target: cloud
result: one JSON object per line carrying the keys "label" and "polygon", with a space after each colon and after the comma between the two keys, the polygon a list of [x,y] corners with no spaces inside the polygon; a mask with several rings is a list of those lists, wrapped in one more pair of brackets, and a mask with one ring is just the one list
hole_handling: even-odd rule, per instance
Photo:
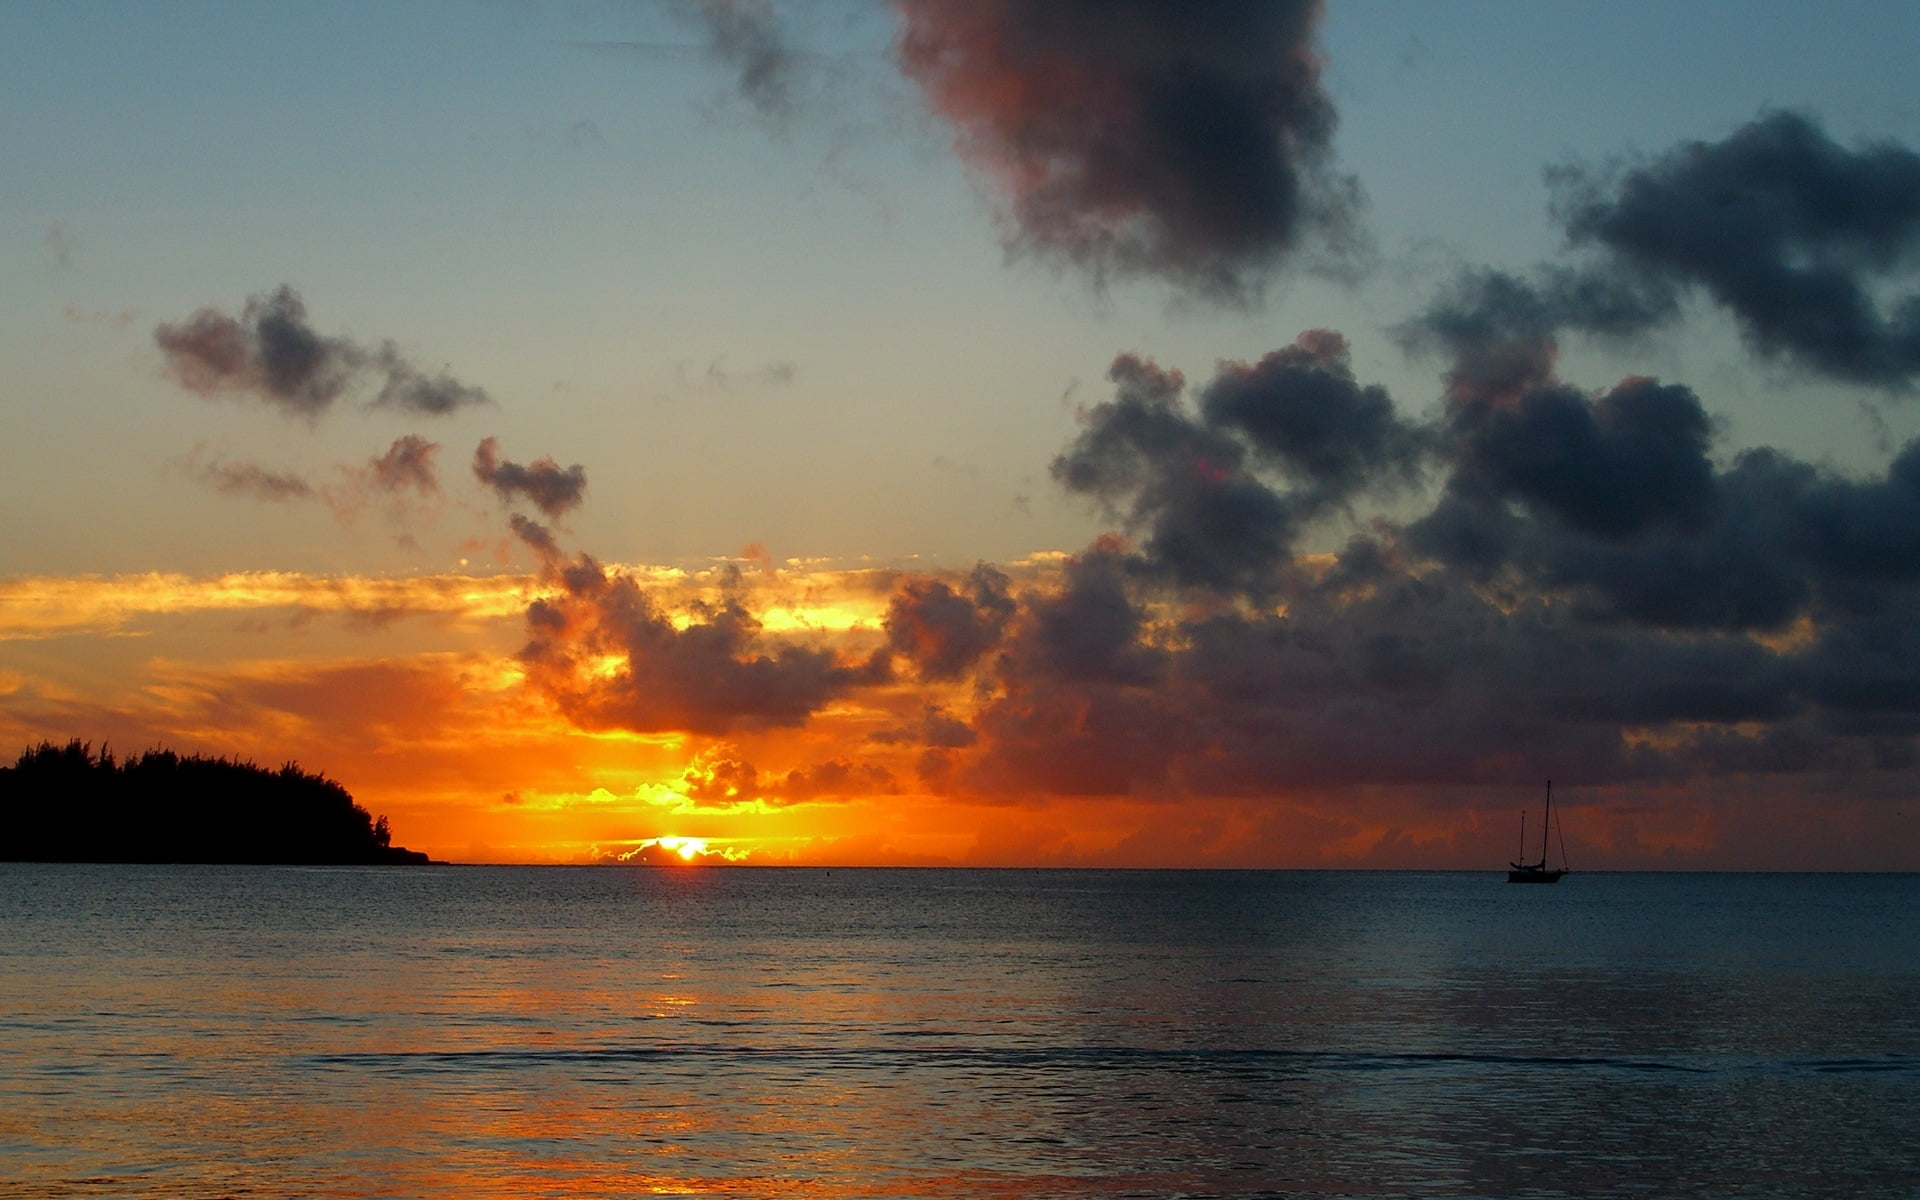
{"label": "cloud", "polygon": [[[1149,802],[1404,787],[1480,787],[1553,776],[1618,787],[1676,784],[1712,776],[1831,775],[1863,789],[1893,787],[1920,731],[1920,478],[1920,440],[1902,449],[1880,474],[1854,478],[1764,447],[1715,461],[1716,425],[1692,388],[1636,375],[1591,392],[1558,378],[1552,353],[1506,354],[1514,346],[1550,347],[1553,319],[1535,321],[1537,294],[1496,285],[1443,343],[1456,350],[1441,420],[1413,422],[1347,371],[1345,340],[1318,330],[1252,364],[1224,363],[1190,408],[1181,374],[1131,355],[1115,360],[1112,398],[1087,410],[1083,429],[1054,465],[1063,487],[1102,499],[1138,543],[1110,534],[1016,594],[982,639],[977,604],[950,580],[903,579],[888,632],[923,684],[964,681],[973,699],[965,726],[931,698],[922,723],[890,725],[871,740],[890,746],[924,745],[920,777],[940,792],[987,797],[1122,795]],[[1333,554],[1301,552],[1296,534],[1376,488],[1395,488],[1431,472],[1441,486],[1400,521],[1375,516]],[[970,650],[941,659],[919,620]],[[1487,362],[1527,362],[1501,376]]]}
{"label": "cloud", "polygon": [[491,401],[484,389],[461,383],[445,371],[431,374],[422,371],[402,356],[392,342],[383,342],[368,360],[372,369],[385,377],[379,391],[371,402],[371,406],[424,415],[446,415],[464,408],[487,404]]}
{"label": "cloud", "polygon": [[878,763],[856,763],[840,757],[794,768],[784,774],[764,774],[752,763],[739,758],[736,748],[722,742],[702,751],[683,773],[681,788],[688,800],[703,808],[725,808],[757,803],[776,806],[843,800],[895,793],[901,789],[891,772]]}
{"label": "cloud", "polygon": [[1074,264],[1102,283],[1120,276],[1155,276],[1189,293],[1238,304],[1259,300],[1270,272],[1310,244],[1349,257],[1357,244],[1358,183],[1331,170],[1335,108],[1320,83],[1320,60],[1312,44],[1322,8],[1310,0],[1261,4],[1166,5],[1153,0],[999,0],[953,5],[941,0],[898,0],[903,23],[897,49],[903,71],[921,86],[935,111],[953,126],[958,151],[999,185],[1011,251]]}
{"label": "cloud", "polygon": [[1516,501],[1582,532],[1604,538],[1627,537],[1664,522],[1699,523],[1716,501],[1714,473],[1708,457],[1711,423],[1699,400],[1687,387],[1631,377],[1596,399],[1564,385],[1544,385],[1524,392],[1509,405],[1470,405],[1456,410],[1451,449],[1456,461],[1449,487],[1457,493]]}
{"label": "cloud", "polygon": [[841,800],[900,792],[900,787],[892,773],[880,764],[837,758],[793,769],[781,778],[773,790],[776,796],[787,803],[800,803],[834,799]]}
{"label": "cloud", "polygon": [[201,452],[197,449],[183,461],[183,465],[194,478],[225,495],[240,496],[280,503],[310,499],[318,494],[314,486],[297,473],[275,471],[253,462],[216,459],[203,463],[198,460]]}
{"label": "cloud", "polygon": [[1273,584],[1304,528],[1363,493],[1403,486],[1415,480],[1438,444],[1435,432],[1398,416],[1384,388],[1360,385],[1351,374],[1344,337],[1315,329],[1253,365],[1222,362],[1217,377],[1202,390],[1198,412],[1185,405],[1185,377],[1129,353],[1117,357],[1109,372],[1116,396],[1085,411],[1080,435],[1052,464],[1053,477],[1070,491],[1095,497],[1146,541],[1140,565],[1179,584],[1228,591],[1263,591]]}
{"label": "cloud", "polygon": [[1528,278],[1486,267],[1461,273],[1432,301],[1424,313],[1400,327],[1397,337],[1410,350],[1442,352],[1453,360],[1447,379],[1447,396],[1458,403],[1504,403],[1553,378],[1559,353],[1558,336],[1563,330],[1578,330],[1626,340],[1678,315],[1678,299],[1672,288],[1661,281],[1589,268],[1549,266]]}
{"label": "cloud", "polygon": [[[1763,115],[1719,142],[1687,142],[1631,169],[1611,174],[1570,166],[1550,173],[1557,190],[1556,213],[1575,245],[1601,250],[1618,264],[1675,288],[1701,288],[1734,314],[1755,350],[1840,381],[1906,390],[1920,370],[1920,292],[1911,288],[1920,247],[1920,155],[1889,141],[1849,150],[1830,139],[1811,116],[1785,111]],[[1905,282],[1909,289],[1884,306],[1876,300],[1877,287]]]}
{"label": "cloud", "polygon": [[133,309],[109,310],[83,310],[78,305],[70,303],[64,306],[62,314],[66,320],[81,324],[97,324],[104,325],[117,329],[123,329],[134,323],[138,318],[138,311]]}
{"label": "cloud", "polygon": [[855,74],[847,62],[801,47],[791,26],[796,22],[804,26],[813,15],[812,6],[777,4],[764,0],[675,0],[666,11],[700,38],[697,43],[655,40],[572,42],[571,47],[593,53],[662,64],[708,62],[730,74],[730,90],[762,124],[784,132],[797,118],[828,112],[842,102]]}
{"label": "cloud", "polygon": [[277,618],[293,612],[335,613],[351,619],[378,612],[427,615],[443,623],[485,623],[523,616],[533,584],[526,577],[450,575],[392,577],[310,576],[276,572],[250,572],[200,578],[169,574],[66,578],[30,577],[0,581],[0,641],[37,639],[84,634],[120,635],[145,632],[165,621],[211,617],[224,627],[238,617],[266,615]]}
{"label": "cloud", "polygon": [[543,457],[525,465],[499,458],[497,437],[487,437],[478,444],[473,460],[473,472],[481,484],[495,490],[503,502],[510,503],[517,497],[526,499],[550,518],[558,518],[583,503],[586,480],[584,467],[577,463],[563,470],[552,457]]}
{"label": "cloud", "polygon": [[798,726],[830,702],[887,678],[885,655],[847,662],[831,649],[765,636],[760,621],[736,598],[696,606],[684,627],[657,606],[630,575],[612,574],[584,555],[571,564],[551,568],[560,591],[532,603],[527,612],[528,641],[519,656],[530,682],[581,728],[723,734],[738,729]]}
{"label": "cloud", "polygon": [[509,520],[511,531],[520,541],[534,551],[541,564],[550,566],[563,557],[563,551],[549,528],[518,513],[513,513]]}
{"label": "cloud", "polygon": [[1900,532],[1912,466],[1903,452],[1880,482],[1848,481],[1767,447],[1744,451],[1724,470],[1711,461],[1714,426],[1701,400],[1687,387],[1634,376],[1592,395],[1557,377],[1554,329],[1585,320],[1570,288],[1544,289],[1495,271],[1468,276],[1408,329],[1412,341],[1451,351],[1445,454],[1452,468],[1436,505],[1406,528],[1407,545],[1482,584],[1501,579],[1572,597],[1590,618],[1671,630],[1780,631],[1812,614],[1821,595],[1862,586],[1843,578],[1897,568],[1913,541]]}
{"label": "cloud", "polygon": [[56,220],[49,225],[42,239],[42,243],[52,255],[56,264],[63,269],[72,266],[73,238],[70,226],[64,220]]}
{"label": "cloud", "polygon": [[956,749],[973,745],[978,737],[969,725],[949,714],[941,705],[929,702],[918,720],[907,725],[882,730],[870,735],[870,740],[885,745],[915,745],[938,749]]}
{"label": "cloud", "polygon": [[291,413],[314,417],[329,407],[348,385],[359,364],[357,351],[346,341],[319,336],[307,325],[305,304],[292,288],[284,285],[271,295],[251,297],[239,320],[205,307],[180,324],[160,324],[154,338],[167,357],[168,370],[181,385],[206,395],[230,390],[255,393]]}
{"label": "cloud", "polygon": [[1240,441],[1197,420],[1182,405],[1184,376],[1128,354],[1116,359],[1108,375],[1117,386],[1115,399],[1089,409],[1077,440],[1051,463],[1052,474],[1067,490],[1093,496],[1146,536],[1146,564],[1179,582],[1228,589],[1257,585],[1285,559],[1297,531],[1297,515],[1279,494],[1246,468],[1247,450]]}
{"label": "cloud", "polygon": [[446,374],[428,375],[413,365],[389,341],[370,349],[348,339],[321,335],[309,324],[305,302],[289,284],[250,298],[238,318],[204,307],[180,323],[161,323],[153,333],[169,375],[182,386],[204,395],[235,394],[252,395],[291,415],[316,419],[349,391],[375,380],[380,384],[369,405],[428,415],[441,415],[489,401],[483,389],[463,385]]}
{"label": "cloud", "polygon": [[385,453],[368,458],[363,465],[338,464],[331,479],[316,483],[296,472],[276,470],[252,462],[215,459],[202,463],[204,448],[197,448],[179,462],[189,475],[224,494],[281,503],[312,500],[322,502],[342,525],[352,527],[372,504],[377,504],[387,521],[400,530],[401,544],[418,549],[404,527],[429,511],[428,504],[441,496],[434,460],[441,447],[416,434],[397,437]]}
{"label": "cloud", "polygon": [[951,680],[959,677],[997,646],[1003,630],[1016,605],[1008,593],[1008,579],[1002,572],[980,563],[957,590],[944,580],[923,578],[906,580],[890,601],[885,624],[891,649],[909,660],[922,678]]}
{"label": "cloud", "polygon": [[736,749],[721,742],[702,751],[682,774],[681,789],[689,800],[704,807],[730,806],[750,803],[761,797],[760,773],[755,765],[738,757]]}
{"label": "cloud", "polygon": [[1128,578],[1140,561],[1118,538],[1098,539],[1084,554],[1066,563],[1061,587],[1027,597],[1026,612],[1005,662],[1007,670],[1020,676],[1037,675],[1066,682],[1149,686],[1163,676],[1165,654],[1148,636],[1147,614]]}
{"label": "cloud", "polygon": [[1268,354],[1255,365],[1224,363],[1200,397],[1199,409],[1206,422],[1214,428],[1239,434],[1251,445],[1256,457],[1267,459],[1309,491],[1300,500],[1311,509],[1338,502],[1390,479],[1416,482],[1433,443],[1431,432],[1400,419],[1384,387],[1358,384],[1351,370],[1349,345],[1343,335],[1326,329],[1303,332],[1294,344]]}
{"label": "cloud", "polygon": [[681,387],[726,393],[741,387],[779,388],[792,385],[798,377],[798,366],[790,361],[780,360],[745,369],[734,369],[726,366],[724,355],[711,360],[703,373],[697,378],[690,375],[684,363],[675,368]]}
{"label": "cloud", "polygon": [[368,460],[371,483],[379,490],[392,493],[411,491],[422,498],[440,493],[434,458],[442,447],[418,435],[408,434],[396,439],[385,454]]}
{"label": "cloud", "polygon": [[781,119],[790,116],[795,106],[796,74],[795,61],[772,5],[763,0],[695,0],[693,11],[708,35],[708,56],[736,72],[738,93],[763,117]]}

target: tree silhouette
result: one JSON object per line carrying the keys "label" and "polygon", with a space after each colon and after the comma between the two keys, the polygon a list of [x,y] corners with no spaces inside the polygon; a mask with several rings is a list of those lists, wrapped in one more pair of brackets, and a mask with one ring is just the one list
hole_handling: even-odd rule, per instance
{"label": "tree silhouette", "polygon": [[49,861],[328,864],[426,863],[427,855],[393,846],[386,817],[374,819],[340,784],[288,761],[277,772],[227,757],[185,756],[157,748],[118,763],[108,748],[95,755],[90,744],[75,739],[60,747],[45,741],[24,751],[12,767],[0,767],[0,861]]}

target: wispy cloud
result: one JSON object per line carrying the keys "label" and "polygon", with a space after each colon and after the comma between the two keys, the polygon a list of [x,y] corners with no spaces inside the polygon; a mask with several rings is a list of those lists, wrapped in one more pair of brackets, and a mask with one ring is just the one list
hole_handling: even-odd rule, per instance
{"label": "wispy cloud", "polygon": [[63,220],[56,220],[49,225],[42,239],[42,243],[52,256],[56,264],[63,269],[71,267],[74,248],[74,241],[71,227]]}

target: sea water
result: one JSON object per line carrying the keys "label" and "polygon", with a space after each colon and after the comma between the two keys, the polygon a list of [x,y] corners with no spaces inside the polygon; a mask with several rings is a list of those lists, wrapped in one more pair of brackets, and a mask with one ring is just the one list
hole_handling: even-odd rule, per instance
{"label": "sea water", "polygon": [[1555,887],[1513,887],[1487,874],[448,867],[343,869],[0,865],[0,1194],[12,1197],[507,1197],[1920,1196],[1920,876],[1575,874]]}

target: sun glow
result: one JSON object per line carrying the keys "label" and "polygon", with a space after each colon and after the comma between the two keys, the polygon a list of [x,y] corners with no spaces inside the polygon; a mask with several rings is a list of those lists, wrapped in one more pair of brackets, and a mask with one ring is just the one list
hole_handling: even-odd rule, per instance
{"label": "sun glow", "polygon": [[708,854],[708,841],[702,838],[667,835],[643,841],[631,851],[620,856],[623,861],[658,861],[658,857],[645,852],[654,848],[664,851],[684,862],[694,862]]}

